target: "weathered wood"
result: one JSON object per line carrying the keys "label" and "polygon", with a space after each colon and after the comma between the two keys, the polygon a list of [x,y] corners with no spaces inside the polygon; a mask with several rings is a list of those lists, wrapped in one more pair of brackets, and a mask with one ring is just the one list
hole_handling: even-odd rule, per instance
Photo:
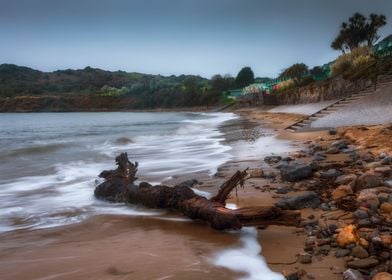
{"label": "weathered wood", "polygon": [[243,226],[274,225],[285,225],[296,226],[299,224],[300,214],[296,211],[285,211],[275,207],[264,207],[244,208],[233,210],[225,208],[225,201],[229,196],[230,192],[239,184],[242,185],[245,177],[247,175],[246,170],[242,171],[238,171],[226,182],[221,186],[220,190],[216,196],[210,200],[204,197],[198,195],[190,188],[193,183],[183,184],[172,187],[161,185],[153,186],[145,182],[135,185],[137,167],[137,163],[134,164],[129,161],[126,152],[115,158],[119,167],[115,170],[103,172],[99,175],[107,180],[96,187],[94,195],[98,198],[114,202],[125,202],[135,204],[140,204],[150,208],[173,209],[177,210],[181,212],[192,219],[198,219],[206,221],[214,228],[219,230],[228,229],[238,229]]}
{"label": "weathered wood", "polygon": [[247,169],[243,171],[236,171],[236,173],[227,181],[223,183],[217,195],[211,198],[211,201],[220,202],[218,203],[225,204],[226,199],[228,199],[231,192],[231,191],[239,185],[240,185],[242,188],[244,184],[244,180],[247,175]]}

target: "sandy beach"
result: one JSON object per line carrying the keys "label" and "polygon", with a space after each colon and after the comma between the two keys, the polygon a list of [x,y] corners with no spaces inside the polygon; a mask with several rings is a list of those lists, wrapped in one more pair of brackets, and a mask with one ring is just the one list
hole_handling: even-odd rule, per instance
{"label": "sandy beach", "polygon": [[[238,279],[243,274],[213,264],[213,259],[217,252],[230,248],[241,247],[239,233],[215,231],[203,222],[189,220],[176,213],[167,212],[159,217],[136,217],[104,215],[97,216],[77,224],[49,229],[25,230],[1,234],[0,253],[0,269],[3,279]],[[205,173],[184,176],[178,175],[165,183],[171,185],[192,178],[197,178],[200,182],[196,189],[212,194],[216,193],[222,182],[227,179],[238,169],[250,168],[251,178],[246,181],[244,189],[238,191],[238,196],[233,195],[228,202],[239,208],[246,206],[272,206],[284,196],[276,191],[282,186],[281,180],[275,180],[277,169],[264,161],[264,155],[279,153],[310,162],[312,158],[304,152],[311,145],[320,145],[326,148],[331,142],[341,139],[341,135],[358,142],[361,146],[366,147],[375,142],[368,133],[363,134],[364,129],[346,128],[337,135],[329,135],[328,131],[320,131],[294,134],[286,132],[282,129],[304,117],[297,114],[271,113],[260,111],[256,109],[243,109],[235,112],[248,120],[229,122],[221,128],[225,133],[227,142],[233,146],[234,158],[218,168],[218,172],[212,178]],[[294,273],[306,275],[307,279],[341,279],[347,259],[335,257],[329,245],[328,252],[316,254],[312,259],[312,264],[299,263],[299,255],[305,253],[304,246],[309,234],[305,225],[300,227],[271,226],[257,230],[257,239],[262,248],[261,253],[271,270],[288,275]],[[306,221],[320,220],[326,225],[333,223],[341,227],[353,223],[353,217],[340,209],[333,209],[327,212],[317,209],[306,208],[301,210],[302,218]],[[348,157],[343,154],[328,154],[323,164],[332,166],[345,161]],[[370,146],[375,152],[390,151],[389,141],[385,140]],[[296,183],[288,195],[294,195],[305,191],[309,188],[307,184]],[[375,135],[380,134],[385,127],[371,128]],[[263,149],[269,150],[261,156],[254,153],[255,149]],[[264,175],[254,175],[261,169]],[[268,142],[269,137],[273,137],[275,142]]]}

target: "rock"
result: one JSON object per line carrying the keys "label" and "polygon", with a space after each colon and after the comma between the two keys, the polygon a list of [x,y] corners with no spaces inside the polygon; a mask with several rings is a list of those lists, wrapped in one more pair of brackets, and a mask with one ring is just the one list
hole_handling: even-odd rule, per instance
{"label": "rock", "polygon": [[360,192],[357,198],[357,200],[360,204],[361,206],[372,209],[373,210],[377,210],[380,204],[378,197],[376,194],[376,193],[366,190],[364,190]]}
{"label": "rock", "polygon": [[376,274],[372,279],[373,280],[392,280],[392,274],[391,274],[387,272],[380,272]]}
{"label": "rock", "polygon": [[312,167],[309,165],[301,163],[292,163],[292,164],[285,166],[283,166],[280,170],[281,175],[283,180],[293,182],[308,178],[312,175]]}
{"label": "rock", "polygon": [[328,255],[331,250],[331,246],[329,245],[323,245],[324,246],[320,246],[318,249],[318,252],[324,255]]}
{"label": "rock", "polygon": [[359,271],[351,269],[347,269],[343,274],[343,280],[365,280],[365,279]]}
{"label": "rock", "polygon": [[320,204],[320,200],[318,196],[315,192],[311,191],[308,191],[301,194],[292,196],[285,197],[280,200],[276,203],[276,206],[282,209],[286,209],[297,210],[310,207],[315,208]]}
{"label": "rock", "polygon": [[358,219],[362,219],[370,217],[369,216],[367,212],[367,211],[359,209],[353,212],[353,216]]}
{"label": "rock", "polygon": [[288,162],[293,160],[291,157],[287,156],[288,157],[284,157],[280,160],[283,161]]}
{"label": "rock", "polygon": [[337,258],[344,257],[349,255],[351,251],[348,249],[344,249],[338,248],[335,253],[335,255]]}
{"label": "rock", "polygon": [[276,178],[277,174],[275,172],[271,171],[268,171],[264,173],[264,178],[271,179],[272,179]]}
{"label": "rock", "polygon": [[313,160],[317,161],[321,161],[326,159],[326,157],[325,153],[321,152],[318,152],[314,155]]}
{"label": "rock", "polygon": [[384,182],[384,185],[387,187],[392,188],[392,180],[388,180]]}
{"label": "rock", "polygon": [[353,191],[351,187],[347,185],[341,185],[333,191],[332,192],[332,199],[336,201],[336,200],[340,200],[341,198],[345,197],[350,194],[353,194]]}
{"label": "rock", "polygon": [[[354,270],[349,268],[343,273],[342,278],[344,280],[365,280],[364,276],[358,270]],[[365,279],[368,280],[368,278]]]}
{"label": "rock", "polygon": [[381,162],[373,162],[366,164],[365,168],[366,167],[368,169],[372,169],[382,166]]}
{"label": "rock", "polygon": [[325,211],[329,211],[330,209],[330,205],[329,207],[328,203],[323,203],[318,207],[322,210]]}
{"label": "rock", "polygon": [[330,136],[331,135],[336,135],[337,133],[337,132],[336,128],[331,128],[328,130]]}
{"label": "rock", "polygon": [[277,163],[277,162],[281,161],[282,157],[281,156],[277,156],[271,155],[273,156],[266,156],[264,159],[264,161],[268,163],[269,164]]}
{"label": "rock", "polygon": [[308,264],[312,263],[312,255],[308,254],[300,254],[299,257],[298,261],[300,262],[298,263],[304,264]]}
{"label": "rock", "polygon": [[381,181],[378,176],[372,173],[365,173],[356,180],[355,189],[357,191],[369,188],[372,188],[377,187],[381,185]]}
{"label": "rock", "polygon": [[362,259],[365,258],[369,257],[369,256],[368,252],[362,247],[360,246],[356,246],[352,249],[351,254],[352,256],[358,258]]}
{"label": "rock", "polygon": [[329,154],[335,154],[339,153],[339,149],[335,147],[331,147],[327,149],[326,153]]}
{"label": "rock", "polygon": [[337,242],[340,247],[344,247],[351,244],[356,244],[359,240],[359,235],[358,235],[356,227],[353,225],[349,225],[345,227],[338,233],[337,240]]}
{"label": "rock", "polygon": [[262,178],[264,174],[264,173],[263,169],[259,168],[251,170],[249,177],[250,175],[250,178]]}
{"label": "rock", "polygon": [[368,258],[360,259],[351,261],[347,263],[347,265],[349,268],[360,269],[367,269],[375,266],[379,264],[379,261],[376,259],[370,257]]}
{"label": "rock", "polygon": [[341,172],[335,169],[329,169],[328,171],[322,172],[320,173],[320,177],[323,179],[334,179],[340,175],[341,175]]}
{"label": "rock", "polygon": [[361,227],[367,227],[372,225],[372,223],[369,218],[365,218],[363,219],[359,219],[357,222],[358,226]]}
{"label": "rock", "polygon": [[367,248],[369,247],[369,243],[366,239],[362,238],[360,238],[359,243],[362,247]]}
{"label": "rock", "polygon": [[347,185],[356,180],[357,178],[358,177],[354,174],[350,174],[346,175],[341,175],[336,178],[335,183],[341,185]]}
{"label": "rock", "polygon": [[336,141],[332,143],[331,143],[330,147],[334,147],[340,150],[345,149],[348,147],[348,144],[346,140],[339,140],[337,141]]}
{"label": "rock", "polygon": [[392,157],[388,156],[386,156],[386,158],[385,156],[381,162],[383,165],[387,165],[392,163]]}
{"label": "rock", "polygon": [[392,215],[392,203],[386,202],[385,202],[381,204],[380,209],[381,213],[386,213],[384,214]]}
{"label": "rock", "polygon": [[374,171],[381,174],[386,177],[389,177],[392,173],[391,167],[387,166],[381,166],[383,167],[378,167],[374,169]]}
{"label": "rock", "polygon": [[282,187],[278,187],[276,190],[276,193],[281,194],[285,194],[289,192],[291,190],[290,187],[286,186],[280,186]]}
{"label": "rock", "polygon": [[372,154],[368,153],[362,156],[362,160],[369,163],[370,162],[374,162],[375,160],[374,156]]}

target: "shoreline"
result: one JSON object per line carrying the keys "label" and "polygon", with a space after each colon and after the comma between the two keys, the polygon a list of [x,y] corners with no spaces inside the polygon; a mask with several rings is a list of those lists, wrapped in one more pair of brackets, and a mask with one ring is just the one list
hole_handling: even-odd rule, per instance
{"label": "shoreline", "polygon": [[[217,251],[240,246],[238,236],[231,236],[224,232],[212,231],[206,224],[195,221],[184,221],[177,215],[171,215],[168,211],[169,217],[141,217],[99,215],[88,219],[80,223],[56,228],[30,231],[26,230],[0,235],[3,240],[0,255],[0,265],[6,263],[10,257],[16,258],[14,266],[37,254],[49,255],[49,258],[36,263],[42,270],[51,264],[61,270],[59,259],[49,260],[59,254],[70,253],[68,247],[82,247],[91,252],[98,248],[103,254],[113,254],[113,250],[117,249],[114,265],[101,261],[94,256],[77,251],[83,263],[87,263],[90,270],[84,272],[76,271],[71,274],[58,275],[62,279],[71,279],[77,275],[83,275],[84,279],[95,278],[102,279],[131,276],[141,279],[149,279],[142,276],[143,271],[149,270],[154,261],[145,267],[143,260],[133,260],[133,264],[122,262],[123,258],[129,258],[133,246],[151,250],[160,244],[153,240],[166,232],[161,232],[153,237],[148,243],[138,244],[146,236],[133,235],[131,230],[135,222],[143,226],[149,225],[156,232],[160,228],[153,225],[156,223],[170,231],[165,239],[168,244],[182,243],[175,252],[187,251],[187,255],[182,257],[191,259],[197,266],[178,275],[171,267],[172,263],[164,256],[168,262],[155,264],[169,274],[174,273],[173,279],[200,279],[214,279],[221,277],[232,279],[241,276],[234,271],[212,265],[208,259]],[[293,184],[288,184],[279,180],[278,171],[275,163],[269,164],[264,161],[264,155],[256,155],[257,159],[241,158],[243,150],[264,137],[263,132],[271,133],[276,139],[297,143],[289,155],[296,161],[311,162],[314,154],[308,153],[318,146],[322,151],[329,147],[332,142],[345,138],[350,140],[350,149],[357,149],[352,140],[361,144],[360,153],[369,150],[375,153],[381,151],[383,146],[389,146],[387,151],[392,151],[388,133],[376,146],[374,142],[387,126],[372,127],[372,135],[368,135],[369,126],[340,128],[337,135],[329,135],[328,131],[317,131],[293,134],[282,131],[288,123],[296,121],[301,115],[262,112],[256,109],[233,111],[245,119],[225,125],[221,128],[229,145],[243,141],[249,144],[234,146],[238,156],[220,166],[216,175],[211,178],[205,173],[181,175],[166,182],[171,184],[197,177],[203,182],[196,189],[216,193],[221,183],[239,169],[250,167],[251,178],[246,181],[245,190],[238,190],[238,197],[233,197],[226,202],[242,207],[260,205],[273,205],[286,195],[277,191],[286,185],[291,189],[287,195],[292,196],[302,193],[308,189],[312,181],[306,180]],[[328,210],[305,208],[300,210],[305,224],[298,228],[279,226],[271,226],[258,230],[258,241],[262,248],[261,254],[270,268],[285,275],[307,275],[305,279],[341,279],[343,273],[346,269],[346,262],[356,260],[349,257],[335,258],[334,253],[340,248],[333,244],[333,237],[329,237],[323,252],[318,250],[324,245],[315,246],[316,250],[311,252],[311,263],[300,263],[299,258],[310,253],[303,248],[313,237],[312,232],[318,230],[318,221],[343,227],[356,222],[349,212],[336,208]],[[319,163],[326,168],[340,166],[345,169],[349,157],[343,152],[326,154],[326,158]],[[64,261],[69,266],[77,266],[78,262],[70,261]],[[128,249],[112,245],[127,243]],[[318,171],[313,178],[319,180],[322,171]],[[189,252],[188,242],[195,243],[193,249]],[[95,262],[101,262],[102,269],[97,270]],[[29,264],[30,271],[37,269],[33,264]],[[129,267],[138,267],[135,271],[130,272]],[[59,272],[46,270],[54,275]],[[26,246],[30,249],[25,254]],[[23,279],[14,276],[12,279]]]}

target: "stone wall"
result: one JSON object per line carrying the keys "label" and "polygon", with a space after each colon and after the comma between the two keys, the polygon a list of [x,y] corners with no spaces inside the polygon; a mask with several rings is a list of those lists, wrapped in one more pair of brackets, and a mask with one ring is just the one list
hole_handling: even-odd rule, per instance
{"label": "stone wall", "polygon": [[342,78],[337,78],[326,81],[320,82],[292,90],[282,93],[278,93],[278,99],[280,104],[297,104],[310,103],[328,100],[338,99],[346,97],[356,92],[358,92],[372,85],[372,82],[369,80],[365,80],[349,81]]}

